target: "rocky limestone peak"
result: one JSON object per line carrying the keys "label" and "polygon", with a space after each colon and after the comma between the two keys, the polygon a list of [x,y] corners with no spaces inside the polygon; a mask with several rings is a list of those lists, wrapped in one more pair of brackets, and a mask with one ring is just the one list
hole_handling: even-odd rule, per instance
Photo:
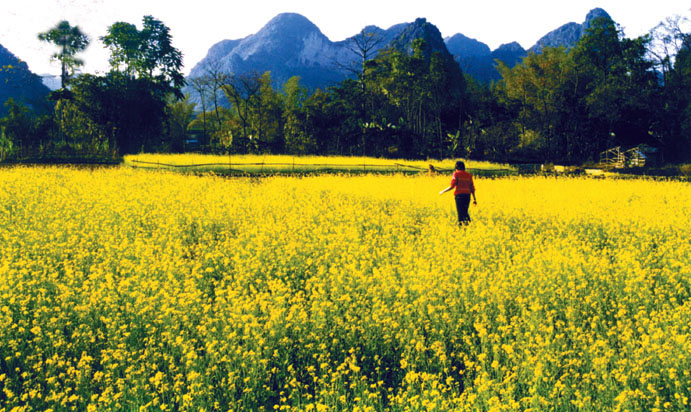
{"label": "rocky limestone peak", "polygon": [[384,30],[379,27],[375,25],[367,25],[369,26],[365,26],[362,30],[362,32],[367,33],[376,33],[381,32]]}
{"label": "rocky limestone peak", "polygon": [[596,8],[589,11],[585,19],[584,23],[580,24],[572,22],[563,25],[544,36],[532,47],[528,50],[531,52],[540,53],[544,47],[555,47],[564,46],[568,48],[574,47],[583,36],[593,21],[599,18],[604,18],[611,19],[608,13],[604,10],[600,8]]}
{"label": "rocky limestone peak", "polygon": [[421,39],[425,41],[425,48],[424,55],[428,58],[435,52],[441,52],[445,57],[453,59],[446,46],[440,32],[436,26],[427,22],[425,18],[419,18],[407,26],[401,32],[391,43],[393,47],[409,54],[413,54],[413,42],[417,39]]}
{"label": "rocky limestone peak", "polygon": [[548,35],[542,37],[529,51],[537,53],[541,53],[544,47],[555,47],[564,46],[571,47],[577,43],[582,36],[584,31],[582,26],[583,25],[571,22],[563,25],[547,34]]}
{"label": "rocky limestone peak", "polygon": [[600,8],[595,8],[591,10],[590,10],[586,16],[586,18],[582,26],[586,29],[590,27],[591,22],[599,18],[604,18],[611,19],[611,16],[604,10]]}
{"label": "rocky limestone peak", "polygon": [[377,41],[381,47],[383,47],[389,44],[403,32],[411,23],[400,23],[390,27],[387,29],[383,29],[375,25],[369,25],[364,28],[358,35],[350,37],[342,42],[348,42],[353,41],[353,38],[357,36],[361,33],[371,33],[377,35]]}
{"label": "rocky limestone peak", "polygon": [[485,44],[475,39],[470,38],[460,33],[448,37],[444,40],[448,50],[455,56],[461,57],[461,58],[477,56],[488,56],[491,52],[490,48]]}
{"label": "rocky limestone peak", "polygon": [[284,36],[291,36],[289,37],[309,35],[313,32],[321,33],[318,27],[307,18],[297,13],[281,13],[273,18],[256,34],[257,36],[268,35],[274,35],[277,33]]}
{"label": "rocky limestone peak", "polygon": [[506,43],[499,46],[494,52],[506,52],[521,53],[525,53],[525,49],[517,42],[513,41],[515,42]]}
{"label": "rocky limestone peak", "polygon": [[307,40],[310,44],[321,43],[330,43],[327,37],[308,19],[298,13],[282,13],[273,18],[261,29],[256,34],[246,37],[237,46],[233,48],[232,53],[244,61],[250,57],[259,58],[280,59],[289,60],[291,56],[295,56],[300,53]]}
{"label": "rocky limestone peak", "polygon": [[[263,55],[269,55],[273,53],[284,54],[287,49],[294,55],[298,53],[306,41],[312,44],[327,43],[328,39],[322,33],[308,18],[296,13],[281,13],[274,17],[257,32],[242,39],[234,40],[223,40],[213,45],[205,58],[192,69],[190,77],[196,77],[203,74],[203,69],[208,62],[215,61],[221,61],[225,63],[232,59],[231,55],[242,60],[246,60],[252,56]],[[226,64],[228,71],[232,68]]]}
{"label": "rocky limestone peak", "polygon": [[268,45],[275,44],[288,45],[295,42],[299,42],[311,36],[326,38],[316,25],[302,15],[295,13],[281,13],[269,21],[261,30],[251,37],[252,43],[267,43]]}
{"label": "rocky limestone peak", "polygon": [[527,54],[526,50],[517,42],[510,42],[512,43],[501,44],[497,49],[493,51],[491,55],[493,59],[497,59],[505,63],[507,66],[512,67],[521,61]]}

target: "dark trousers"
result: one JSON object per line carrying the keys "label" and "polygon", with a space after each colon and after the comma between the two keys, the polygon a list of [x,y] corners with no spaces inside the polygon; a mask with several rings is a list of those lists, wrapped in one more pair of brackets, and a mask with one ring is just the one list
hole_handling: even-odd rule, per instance
{"label": "dark trousers", "polygon": [[470,203],[471,195],[469,194],[459,194],[455,196],[455,200],[458,216],[458,221],[459,225],[469,224],[471,220],[468,211]]}

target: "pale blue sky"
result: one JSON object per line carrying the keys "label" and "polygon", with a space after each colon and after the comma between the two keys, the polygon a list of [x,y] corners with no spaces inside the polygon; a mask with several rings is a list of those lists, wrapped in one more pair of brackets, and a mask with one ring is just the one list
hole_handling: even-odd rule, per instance
{"label": "pale blue sky", "polygon": [[270,1],[196,0],[183,2],[175,0],[1,0],[3,10],[0,14],[0,43],[28,64],[34,73],[59,73],[59,65],[48,60],[53,48],[36,40],[37,33],[48,29],[63,19],[77,25],[94,40],[82,57],[86,62],[84,70],[91,73],[107,70],[108,53],[96,39],[104,34],[107,27],[118,20],[140,25],[143,15],[153,15],[171,28],[174,44],[184,55],[186,74],[202,58],[213,44],[224,39],[236,39],[255,33],[275,15],[282,12],[294,12],[302,14],[316,24],[333,42],[357,34],[364,26],[372,24],[386,29],[394,24],[413,21],[416,17],[424,17],[439,28],[444,37],[459,33],[486,43],[493,49],[504,43],[517,41],[525,48],[532,46],[541,36],[565,23],[572,22],[582,23],[589,10],[596,7],[604,8],[624,29],[627,37],[635,37],[646,33],[664,18],[676,14],[689,17],[691,5],[687,0],[659,0],[642,2],[627,0],[574,1],[536,0],[509,1],[413,0],[386,1],[346,0],[338,2],[319,0],[274,0]]}

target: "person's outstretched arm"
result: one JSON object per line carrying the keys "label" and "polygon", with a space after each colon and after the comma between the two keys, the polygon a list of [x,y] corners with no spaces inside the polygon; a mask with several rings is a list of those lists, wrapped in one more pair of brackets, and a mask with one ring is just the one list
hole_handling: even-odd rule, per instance
{"label": "person's outstretched arm", "polygon": [[440,192],[439,194],[441,195],[455,188],[457,184],[457,182],[455,174],[454,175],[449,186],[445,189],[441,191]]}
{"label": "person's outstretched arm", "polygon": [[443,195],[442,194],[451,190],[455,187],[454,186],[450,186],[445,189],[439,192],[439,195]]}

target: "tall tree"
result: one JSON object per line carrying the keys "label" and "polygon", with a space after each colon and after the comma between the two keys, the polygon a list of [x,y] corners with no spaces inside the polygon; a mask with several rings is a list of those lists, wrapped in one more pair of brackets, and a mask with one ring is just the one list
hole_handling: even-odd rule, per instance
{"label": "tall tree", "polygon": [[[370,80],[370,74],[374,65],[373,60],[375,54],[384,40],[379,33],[372,31],[367,31],[365,27],[357,35],[353,37],[346,43],[346,47],[355,55],[355,61],[344,68],[355,75],[358,81],[361,95],[358,100],[360,104],[360,119],[363,125],[370,122],[373,100],[368,87]],[[365,155],[366,145],[366,138],[367,132],[366,127],[361,127],[361,144],[362,154]]]}
{"label": "tall tree", "polygon": [[678,15],[675,15],[667,18],[651,30],[651,42],[648,51],[652,58],[665,83],[667,82],[669,73],[673,71],[676,57],[682,49],[685,38],[690,35],[684,31],[688,27],[690,23],[689,19]]}
{"label": "tall tree", "polygon": [[430,110],[432,114],[433,128],[439,159],[454,154],[449,152],[450,148],[449,136],[461,129],[461,125],[466,113],[464,102],[466,98],[466,82],[460,67],[453,59],[445,59],[440,52],[433,52],[430,58],[429,68]]}
{"label": "tall tree", "polygon": [[383,52],[370,64],[371,76],[369,98],[370,115],[365,120],[369,138],[368,148],[370,152],[404,156],[430,156],[443,157],[449,155],[453,145],[448,135],[455,136],[460,128],[464,114],[463,103],[465,96],[465,80],[459,66],[451,59],[446,59],[441,53],[429,51],[424,39],[416,39],[413,43],[413,55],[397,50],[388,50]]}
{"label": "tall tree", "polygon": [[193,119],[195,104],[191,102],[187,94],[184,99],[179,101],[172,98],[167,107],[168,117],[168,125],[167,129],[169,141],[168,142],[168,150],[179,153],[184,151],[188,128]]}
{"label": "tall tree", "polygon": [[222,88],[227,98],[233,105],[236,114],[239,118],[241,122],[241,139],[240,146],[250,147],[252,112],[257,103],[262,85],[260,80],[261,76],[255,72],[231,76]]}
{"label": "tall tree", "polygon": [[257,142],[261,151],[282,152],[285,147],[285,142],[283,132],[283,100],[279,94],[273,89],[270,72],[266,71],[259,79],[260,87],[255,104],[252,111],[253,115],[253,129],[256,134]]}
{"label": "tall tree", "polygon": [[163,134],[168,122],[169,113],[166,108],[170,98],[179,99],[183,97],[181,90],[184,84],[184,78],[180,72],[182,65],[182,55],[173,45],[169,30],[164,24],[150,16],[145,16],[143,20],[144,29],[140,31],[131,23],[117,22],[107,28],[107,34],[100,38],[111,52],[110,60],[111,71],[105,76],[82,75],[74,88],[75,105],[88,116],[91,121],[102,129],[105,135],[121,153],[131,153],[141,150],[156,150],[168,146]]}
{"label": "tall tree", "polygon": [[[684,160],[691,161],[691,34],[687,34],[683,44],[676,58],[674,69],[674,75],[670,85],[671,92],[670,105],[677,114],[678,112],[679,131],[678,138],[674,140],[679,142],[680,146],[685,144],[687,150],[680,150],[681,153],[686,152]],[[682,160],[678,154],[675,160]]]}
{"label": "tall tree", "polygon": [[112,71],[120,72],[130,77],[134,77],[138,71],[138,62],[142,58],[141,39],[140,33],[134,24],[123,22],[116,22],[107,28],[107,34],[99,38],[110,51],[110,56],[109,61]]}
{"label": "tall tree", "polygon": [[196,77],[189,80],[189,84],[196,93],[201,105],[201,113],[198,115],[201,116],[202,134],[201,144],[207,144],[209,140],[208,138],[209,134],[207,123],[207,108],[209,95],[211,91],[209,78],[206,76],[199,76],[201,77]]}
{"label": "tall tree", "polygon": [[572,52],[577,74],[578,92],[583,111],[588,116],[582,120],[581,135],[589,135],[595,138],[590,150],[592,160],[597,159],[599,153],[615,145],[631,146],[643,143],[659,143],[660,139],[655,139],[653,127],[656,105],[661,104],[659,82],[655,75],[653,63],[647,56],[650,37],[645,36],[634,39],[625,38],[621,30],[611,19],[601,18],[592,22],[591,26]]}
{"label": "tall tree", "polygon": [[[352,79],[346,79],[336,86],[329,89],[328,93],[316,93],[308,99],[305,104],[307,113],[308,128],[314,131],[318,144],[322,141],[318,138],[325,137],[335,140],[326,146],[326,150],[330,153],[353,155],[356,148],[362,141],[361,100],[362,96],[358,82]],[[324,120],[330,124],[325,124]]]}
{"label": "tall tree", "polygon": [[301,86],[299,76],[293,76],[286,81],[283,86],[281,95],[283,107],[283,134],[287,151],[291,153],[303,153],[307,152],[314,153],[315,146],[305,131],[305,119],[303,107],[308,95],[307,89]]}
{"label": "tall tree", "polygon": [[217,128],[221,128],[222,119],[221,118],[221,106],[219,98],[223,96],[222,86],[228,82],[229,75],[224,71],[220,60],[214,60],[206,63],[204,67],[204,78],[206,79],[208,91],[211,97]]}
{"label": "tall tree", "polygon": [[537,152],[547,160],[552,162],[570,160],[577,155],[569,150],[574,149],[573,134],[569,120],[577,111],[572,102],[573,88],[575,84],[575,73],[572,61],[565,48],[555,48],[545,47],[541,54],[531,53],[523,59],[522,63],[510,68],[501,62],[498,67],[502,80],[496,85],[499,98],[504,99],[504,103],[517,109],[517,119],[520,125],[522,142],[521,149],[524,155],[533,155]]}
{"label": "tall tree", "polygon": [[184,96],[181,90],[185,83],[184,77],[181,71],[182,67],[182,53],[172,45],[172,38],[169,28],[159,20],[149,16],[143,16],[143,30],[139,30],[132,24],[124,22],[116,22],[107,29],[107,34],[100,39],[111,52],[110,62],[112,70],[121,72],[132,78],[136,77],[153,81],[164,94],[171,93],[178,99],[182,99]]}
{"label": "tall tree", "polygon": [[166,91],[172,93],[177,99],[183,99],[184,96],[181,90],[185,85],[185,81],[184,76],[181,71],[183,62],[183,57],[181,52],[172,45],[172,37],[170,33],[170,29],[161,21],[150,16],[144,16],[143,21],[143,28],[141,32],[142,43],[141,48],[143,52],[142,67],[142,72],[147,73],[147,78],[155,80],[159,84],[168,86]]}
{"label": "tall tree", "polygon": [[89,44],[90,40],[88,36],[82,32],[78,26],[71,26],[69,22],[65,20],[60,22],[54,27],[47,31],[39,34],[38,38],[43,41],[55,44],[60,50],[53,55],[52,58],[61,62],[61,88],[65,88],[71,76],[76,68],[81,66],[85,63],[75,56],[80,52],[86,49]]}
{"label": "tall tree", "polygon": [[626,70],[623,57],[622,40],[623,34],[620,28],[609,18],[603,17],[594,20],[573,51],[573,56],[578,77],[578,82],[582,87],[582,101],[588,113],[588,119],[582,119],[591,125],[591,131],[594,138],[594,146],[591,150],[591,156],[594,160],[599,153],[616,144],[614,126],[620,118],[620,113],[618,109],[622,104],[623,95],[618,83]]}
{"label": "tall tree", "polygon": [[659,110],[655,127],[655,135],[659,136],[664,149],[665,161],[691,161],[691,96],[691,51],[691,35],[688,31],[691,23],[688,19],[678,16],[673,16],[660,23],[652,32],[652,40],[649,50],[658,71],[662,79],[662,97],[656,106]]}

